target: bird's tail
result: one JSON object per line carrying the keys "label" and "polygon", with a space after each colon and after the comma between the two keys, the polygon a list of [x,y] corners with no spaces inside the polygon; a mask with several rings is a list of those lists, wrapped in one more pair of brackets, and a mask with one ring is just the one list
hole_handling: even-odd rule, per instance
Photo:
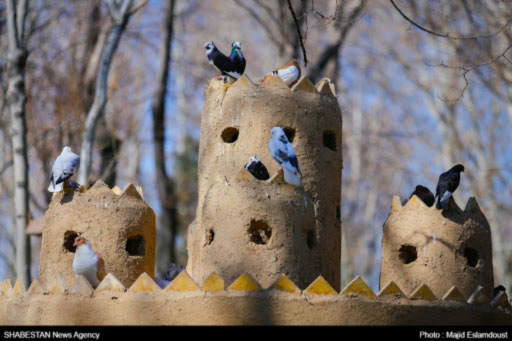
{"label": "bird's tail", "polygon": [[300,186],[301,182],[301,180],[300,176],[297,175],[297,173],[291,171],[285,168],[283,168],[284,172],[284,178],[286,182],[292,185],[299,186]]}
{"label": "bird's tail", "polygon": [[55,184],[52,180],[48,188],[48,191],[53,193],[62,191],[64,183]]}
{"label": "bird's tail", "polygon": [[438,199],[436,207],[439,209],[441,209],[445,210],[448,208],[449,200],[451,196],[452,193],[447,191],[447,192],[444,193],[442,197],[438,195]]}

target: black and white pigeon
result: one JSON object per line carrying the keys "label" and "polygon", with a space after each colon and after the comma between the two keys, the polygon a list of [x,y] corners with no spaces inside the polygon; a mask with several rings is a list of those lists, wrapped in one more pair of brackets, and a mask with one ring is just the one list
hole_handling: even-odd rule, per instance
{"label": "black and white pigeon", "polygon": [[506,290],[504,286],[502,285],[500,285],[496,287],[495,286],[493,294],[493,298],[497,296],[498,295],[500,291],[506,292]]}
{"label": "black and white pigeon", "polygon": [[230,56],[228,57],[218,50],[213,41],[211,42],[205,43],[206,53],[209,63],[217,69],[222,75],[224,81],[230,80],[236,80],[241,77],[245,69],[246,63],[245,59],[241,50],[241,42],[232,42],[232,50]]}
{"label": "black and white pigeon", "polygon": [[435,199],[434,195],[428,188],[421,185],[417,185],[414,192],[413,192],[409,198],[410,199],[414,195],[415,195],[423,201],[428,207],[432,207],[435,203]]}
{"label": "black and white pigeon", "polygon": [[272,157],[282,166],[284,173],[284,178],[287,183],[297,186],[300,186],[302,173],[298,160],[293,147],[289,141],[283,129],[279,127],[274,127],[271,131],[271,138],[269,142],[269,150]]}
{"label": "black and white pigeon", "polygon": [[458,187],[460,180],[460,172],[464,172],[464,166],[459,163],[446,172],[440,175],[436,189],[436,193],[437,203],[436,207],[439,209],[445,209],[448,207],[449,199]]}
{"label": "black and white pigeon", "polygon": [[257,157],[258,156],[253,156],[249,157],[248,162],[244,167],[247,171],[253,175],[256,179],[261,180],[268,180],[270,177],[268,171],[264,165]]}
{"label": "black and white pigeon", "polygon": [[80,157],[72,152],[71,147],[65,146],[62,151],[55,161],[52,168],[52,172],[50,182],[48,189],[49,192],[58,192],[62,191],[64,186],[64,182],[68,181],[75,190],[79,189],[80,185],[71,181],[70,179],[73,174],[77,171],[80,165]]}

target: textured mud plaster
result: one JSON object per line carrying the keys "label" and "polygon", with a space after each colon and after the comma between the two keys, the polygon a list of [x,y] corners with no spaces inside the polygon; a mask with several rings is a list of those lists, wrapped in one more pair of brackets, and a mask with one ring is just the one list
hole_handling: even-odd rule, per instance
{"label": "textured mud plaster", "polygon": [[271,294],[267,292],[256,293],[236,292],[207,293],[201,292],[193,293],[163,292],[157,293],[127,293],[107,292],[95,293],[93,297],[78,295],[28,295],[21,297],[12,297],[0,296],[0,325],[271,325],[466,325],[512,325],[512,319],[510,314],[501,309],[493,309],[488,305],[470,305],[459,302],[438,301],[431,303],[425,300],[414,300],[393,298],[373,300],[365,297],[321,296],[306,297],[287,293]]}
{"label": "textured mud plaster", "polygon": [[432,207],[428,207],[414,195],[403,208],[398,197],[394,198],[392,210],[384,225],[382,245],[383,249],[383,255],[381,271],[380,286],[386,285],[389,281],[393,281],[408,294],[418,287],[423,283],[427,285],[438,298],[442,297],[452,286],[456,286],[467,300],[478,285],[484,286],[487,297],[492,297],[494,285],[493,280],[492,247],[490,225],[473,197],[467,203],[465,210],[461,210],[451,197],[448,210],[443,211]]}
{"label": "textured mud plaster", "polygon": [[40,275],[43,281],[51,281],[58,276],[65,278],[68,284],[73,283],[75,276],[72,267],[72,262],[74,257],[73,238],[80,232],[91,244],[92,248],[102,256],[105,261],[106,273],[112,272],[127,288],[144,272],[154,276],[155,233],[155,216],[153,211],[138,195],[130,195],[129,190],[117,195],[106,185],[99,180],[92,188],[85,193],[71,192],[66,193],[62,192],[54,196],[45,215],[40,261]]}
{"label": "textured mud plaster", "polygon": [[[304,288],[320,274],[339,291],[340,284],[341,228],[336,206],[341,201],[341,173],[342,165],[341,142],[342,121],[339,106],[334,96],[318,93],[316,89],[305,91],[294,91],[274,80],[268,84],[254,85],[247,79],[241,79],[226,90],[221,81],[212,80],[207,90],[201,125],[201,135],[198,170],[198,203],[195,221],[189,226],[187,246],[189,254],[187,270],[199,284],[211,273],[216,271],[229,284],[242,272],[248,271],[264,286],[268,286],[284,273],[300,287]],[[303,173],[301,189],[283,182],[281,177],[265,182],[240,173],[249,157],[256,155],[266,166],[272,179],[280,168],[268,152],[270,129],[280,125],[291,138]]]}

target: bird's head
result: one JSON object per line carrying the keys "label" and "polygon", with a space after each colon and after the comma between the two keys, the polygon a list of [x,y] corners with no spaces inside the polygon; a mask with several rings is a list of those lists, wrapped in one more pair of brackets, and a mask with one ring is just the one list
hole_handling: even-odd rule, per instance
{"label": "bird's head", "polygon": [[451,169],[454,171],[460,173],[460,172],[464,172],[464,166],[462,164],[458,164],[456,165]]}
{"label": "bird's head", "polygon": [[250,164],[254,162],[258,162],[260,161],[257,156],[252,156],[248,158],[248,164]]}
{"label": "bird's head", "polygon": [[79,236],[75,238],[73,246],[78,248],[80,246],[84,244],[87,244],[87,240],[83,237]]}
{"label": "bird's head", "polygon": [[72,150],[69,146],[65,146],[62,151],[63,152],[72,152]]}
{"label": "bird's head", "polygon": [[275,137],[279,138],[283,136],[283,135],[286,136],[284,130],[282,128],[278,127],[273,127],[271,131],[271,137]]}
{"label": "bird's head", "polygon": [[237,41],[236,42],[232,42],[232,48],[235,49],[241,49],[241,44],[242,46],[241,42]]}
{"label": "bird's head", "polygon": [[208,42],[204,44],[205,48],[208,51],[206,52],[210,52],[215,49],[215,45],[213,41],[209,42]]}

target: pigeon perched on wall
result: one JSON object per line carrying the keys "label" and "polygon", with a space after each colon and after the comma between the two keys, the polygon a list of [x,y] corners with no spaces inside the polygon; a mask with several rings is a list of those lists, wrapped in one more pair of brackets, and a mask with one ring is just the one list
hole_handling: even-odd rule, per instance
{"label": "pigeon perched on wall", "polygon": [[258,156],[253,156],[249,157],[248,162],[244,167],[247,171],[253,175],[256,179],[261,180],[268,180],[270,177],[268,171],[264,165],[257,157]]}
{"label": "pigeon perched on wall", "polygon": [[245,70],[246,65],[246,61],[241,48],[242,43],[237,41],[232,43],[232,51],[229,57],[229,58],[233,63],[235,70],[233,74],[237,79],[241,77]]}
{"label": "pigeon perched on wall", "polygon": [[171,264],[170,264],[168,268],[164,279],[170,282],[181,273],[184,269],[185,268],[181,265],[177,265],[173,263]]}
{"label": "pigeon perched on wall", "polygon": [[71,147],[65,146],[62,151],[55,161],[52,168],[52,172],[50,182],[48,189],[49,192],[59,192],[63,190],[64,184],[65,181],[69,181],[71,185],[75,190],[79,189],[80,185],[69,180],[73,174],[77,171],[80,165],[80,157],[72,152]]}
{"label": "pigeon perched on wall", "polygon": [[504,286],[502,285],[500,285],[496,287],[495,286],[493,294],[493,298],[497,296],[498,295],[500,291],[506,292],[506,290]]}
{"label": "pigeon perched on wall", "polygon": [[264,77],[260,82],[264,82],[272,76],[279,76],[283,81],[286,84],[290,87],[294,85],[299,79],[301,75],[301,69],[299,65],[295,59],[292,59],[288,64],[281,67],[271,72]]}
{"label": "pigeon perched on wall", "polygon": [[236,80],[242,75],[245,69],[246,63],[245,59],[241,50],[241,42],[232,42],[232,50],[230,56],[228,57],[218,50],[213,41],[211,42],[205,43],[206,53],[209,63],[215,67],[222,75],[225,81],[229,78]]}
{"label": "pigeon perched on wall", "polygon": [[97,287],[106,275],[104,261],[99,254],[93,251],[89,242],[83,237],[80,236],[76,237],[73,245],[76,249],[72,265],[74,271],[77,277],[83,275],[91,284],[95,288]]}
{"label": "pigeon perched on wall", "polygon": [[269,150],[272,157],[282,166],[284,173],[284,178],[287,183],[297,186],[299,186],[301,182],[302,171],[301,170],[294,150],[285,133],[281,127],[274,127],[271,131],[271,138],[269,142]]}
{"label": "pigeon perched on wall", "polygon": [[454,192],[457,188],[459,184],[460,180],[460,172],[464,172],[464,166],[459,163],[446,172],[440,175],[436,189],[436,193],[437,203],[436,207],[439,209],[445,209],[448,207],[449,199]]}
{"label": "pigeon perched on wall", "polygon": [[432,207],[435,203],[435,199],[434,195],[428,188],[421,185],[417,185],[414,192],[413,192],[409,198],[410,199],[414,195],[418,196],[428,207]]}

